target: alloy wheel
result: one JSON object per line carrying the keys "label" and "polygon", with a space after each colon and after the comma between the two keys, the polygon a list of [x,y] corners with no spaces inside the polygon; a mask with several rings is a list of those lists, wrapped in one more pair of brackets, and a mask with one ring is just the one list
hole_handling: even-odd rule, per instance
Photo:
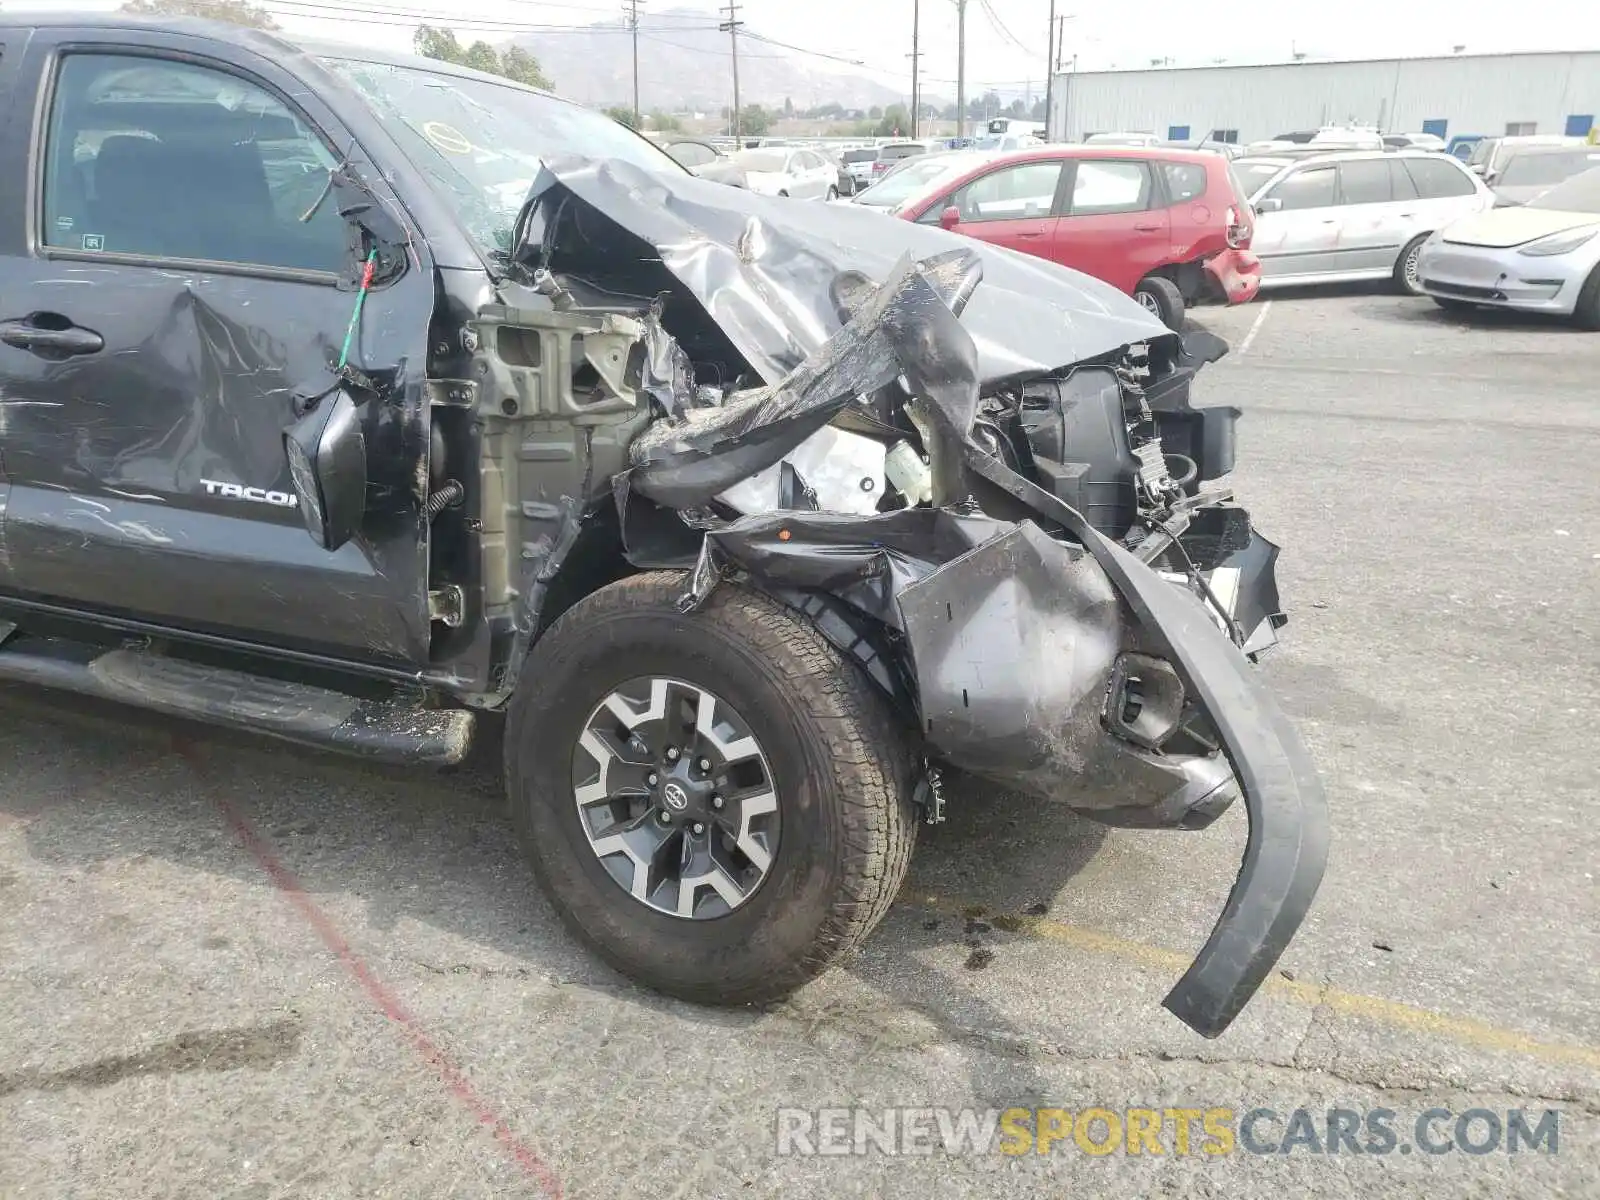
{"label": "alloy wheel", "polygon": [[1403,274],[1408,289],[1414,293],[1420,292],[1420,282],[1419,263],[1421,246],[1417,246],[1412,249],[1407,256],[1403,268]]}
{"label": "alloy wheel", "polygon": [[747,902],[765,880],[777,852],[781,822],[771,763],[747,724],[733,707],[706,689],[673,678],[641,677],[627,681],[606,695],[589,715],[572,755],[572,782],[578,814],[590,846],[613,881],[636,900],[659,912],[687,919],[710,919],[726,915]]}

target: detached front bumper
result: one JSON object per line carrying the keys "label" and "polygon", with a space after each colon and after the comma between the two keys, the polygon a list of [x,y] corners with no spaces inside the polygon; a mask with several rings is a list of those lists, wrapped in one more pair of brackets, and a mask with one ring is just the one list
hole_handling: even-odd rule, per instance
{"label": "detached front bumper", "polygon": [[[1249,661],[1199,601],[1108,540],[1094,556],[1053,540],[1026,522],[949,562],[899,593],[927,741],[952,764],[1005,785],[1064,803],[1089,816],[1112,824],[1193,828],[1206,825],[1241,794],[1250,825],[1240,874],[1212,936],[1164,1004],[1200,1034],[1214,1038],[1228,1026],[1274,965],[1308,910],[1324,872],[1329,831],[1324,795],[1309,753],[1256,676]],[[1233,619],[1256,620],[1253,636],[1277,623],[1271,544],[1255,534],[1225,569],[1239,571]],[[1178,740],[1193,749],[1194,739],[1177,731],[1183,720],[1203,727],[1221,746],[1216,753],[1167,752]],[[1128,679],[1140,679],[1146,708],[1132,714],[1126,706]]]}

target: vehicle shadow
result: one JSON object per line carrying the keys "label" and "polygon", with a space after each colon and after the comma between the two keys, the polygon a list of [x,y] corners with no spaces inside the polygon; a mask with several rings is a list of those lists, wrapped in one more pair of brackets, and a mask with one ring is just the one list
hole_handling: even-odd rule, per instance
{"label": "vehicle shadow", "polygon": [[1537,331],[1577,334],[1586,332],[1569,320],[1555,314],[1528,313],[1489,307],[1470,307],[1462,309],[1446,309],[1425,297],[1418,297],[1416,302],[1399,308],[1393,315],[1397,319],[1433,327],[1453,327],[1478,330]]}
{"label": "vehicle shadow", "polygon": [[[595,959],[569,935],[539,891],[515,844],[502,793],[497,729],[482,738],[466,765],[434,774],[372,765],[116,706],[13,686],[0,687],[0,769],[11,783],[0,795],[0,829],[18,823],[31,858],[66,873],[97,872],[119,862],[155,857],[198,872],[262,884],[268,876],[229,832],[225,808],[242,814],[310,895],[352,897],[363,917],[346,933],[373,956],[379,970],[519,974],[603,993],[613,1003],[673,1014],[700,1025],[751,1029],[768,1015],[758,1011],[697,1009],[633,986]],[[948,821],[923,834],[902,901],[855,962],[840,964],[857,983],[816,984],[774,1009],[836,1037],[872,1039],[878,1026],[912,1012],[954,1043],[971,1042],[970,1030],[983,1030],[986,1044],[1022,1043],[1023,1034],[985,998],[983,970],[1024,914],[1041,912],[1100,849],[1106,831],[1056,807],[999,794],[975,781],[957,779],[949,787]],[[1022,1055],[995,1060],[974,1055],[973,1095],[1012,1098],[1046,1090]],[[421,923],[445,934],[450,962],[389,961],[385,934],[403,923]]]}

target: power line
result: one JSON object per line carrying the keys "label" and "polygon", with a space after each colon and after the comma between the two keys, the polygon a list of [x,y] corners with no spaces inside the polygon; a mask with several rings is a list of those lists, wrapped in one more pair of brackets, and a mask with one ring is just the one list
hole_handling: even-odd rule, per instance
{"label": "power line", "polygon": [[748,39],[787,49],[806,55],[854,66],[868,66],[864,61],[806,48],[784,42],[761,34],[747,33],[743,35]]}
{"label": "power line", "polygon": [[991,4],[989,0],[979,0],[980,5],[983,9],[993,27],[1015,46],[1027,54],[1031,49],[1014,36],[1000,19]]}
{"label": "power line", "polygon": [[[641,39],[657,44],[667,46],[690,53],[705,54],[721,57],[723,51],[705,47],[688,45],[657,36],[651,33],[641,32]],[[787,56],[752,54],[745,50],[741,55],[741,61],[759,60],[772,61],[783,61]],[[750,35],[743,35],[748,39]]]}
{"label": "power line", "polygon": [[[499,19],[464,18],[452,13],[391,6],[377,7],[324,3],[313,0],[266,0],[262,7],[276,15],[311,20],[326,20],[350,23],[352,19],[365,23],[392,26],[423,24],[488,32],[512,32],[611,34],[625,34],[631,32],[626,23],[577,25],[567,25]],[[696,26],[679,25],[658,27],[669,33],[716,28],[713,23]]]}

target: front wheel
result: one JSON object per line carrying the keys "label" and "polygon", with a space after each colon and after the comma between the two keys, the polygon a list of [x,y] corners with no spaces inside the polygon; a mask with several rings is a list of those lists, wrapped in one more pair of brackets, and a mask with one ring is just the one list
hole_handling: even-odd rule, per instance
{"label": "front wheel", "polygon": [[828,190],[825,198],[827,202],[833,202],[839,198],[839,193],[838,189],[834,187],[830,187]]}
{"label": "front wheel", "polygon": [[1393,271],[1393,281],[1397,290],[1403,294],[1417,296],[1425,295],[1421,285],[1419,269],[1420,250],[1430,234],[1424,233],[1418,235],[1405,245],[1396,261]]}
{"label": "front wheel", "polygon": [[1181,291],[1173,281],[1161,276],[1151,275],[1141,281],[1134,293],[1134,297],[1142,306],[1155,315],[1171,330],[1181,331],[1185,312],[1185,302]]}
{"label": "front wheel", "polygon": [[541,884],[570,928],[616,968],[647,986],[690,1001],[723,1004],[761,1003],[783,997],[862,940],[885,914],[907,869],[915,835],[909,740],[880,695],[811,625],[764,596],[726,584],[694,615],[676,611],[683,576],[654,572],[604,587],[562,616],[530,652],[510,707],[506,732],[507,785],[519,839]]}

